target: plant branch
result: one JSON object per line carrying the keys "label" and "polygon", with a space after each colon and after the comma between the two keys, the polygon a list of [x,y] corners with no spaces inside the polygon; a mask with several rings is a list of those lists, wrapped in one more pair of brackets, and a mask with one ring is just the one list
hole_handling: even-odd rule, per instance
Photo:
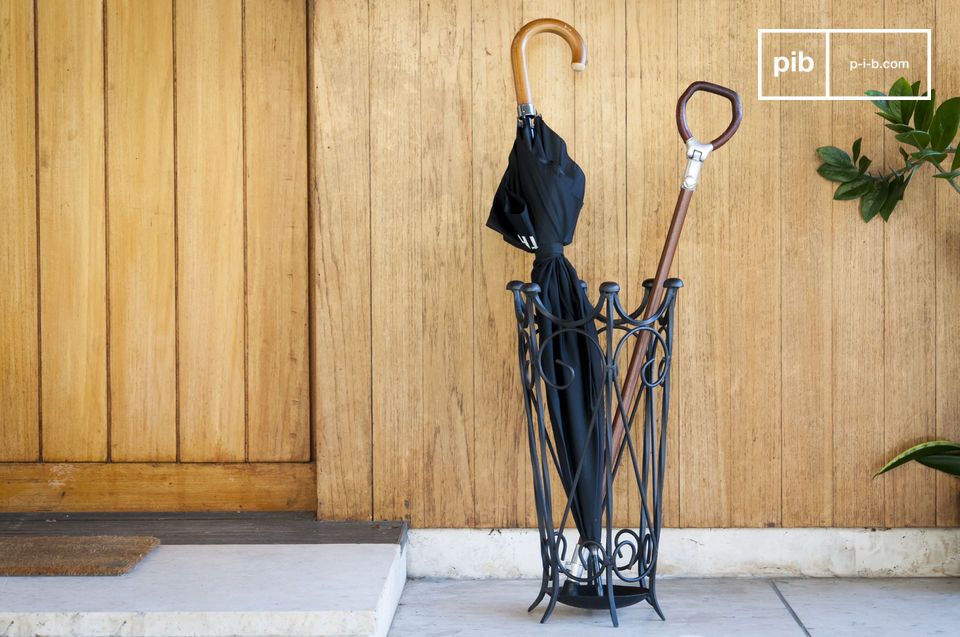
{"label": "plant branch", "polygon": [[[960,187],[956,182],[954,177],[952,177],[946,179],[946,180],[956,192],[960,193]],[[934,164],[941,174],[947,172],[941,166],[939,162],[934,162]]]}

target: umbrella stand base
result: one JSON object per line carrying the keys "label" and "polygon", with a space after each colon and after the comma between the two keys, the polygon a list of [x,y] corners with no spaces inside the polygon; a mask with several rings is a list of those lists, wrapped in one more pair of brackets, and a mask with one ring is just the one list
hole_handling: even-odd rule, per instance
{"label": "umbrella stand base", "polygon": [[[578,584],[568,581],[561,586],[560,592],[557,598],[559,602],[572,607],[587,609],[607,609],[610,605],[608,595],[598,595],[596,587],[582,584]],[[620,608],[627,607],[652,598],[650,591],[644,587],[624,585],[613,585],[615,607]],[[549,588],[546,594],[551,595]]]}
{"label": "umbrella stand base", "polygon": [[[593,314],[570,322],[550,313],[539,298],[539,286],[513,281],[507,287],[512,292],[518,327],[518,352],[543,570],[539,594],[528,611],[547,601],[541,622],[547,622],[558,602],[576,608],[609,610],[614,627],[619,625],[617,610],[646,601],[664,619],[656,594],[657,561],[661,530],[675,301],[683,282],[669,278],[661,304],[649,319],[642,320],[653,281],[644,282],[646,292],[640,307],[629,313],[621,305],[617,283],[605,283],[600,287],[601,299],[593,306]],[[566,411],[562,415],[568,425],[582,426],[580,439],[589,441],[577,450],[567,449],[552,426],[551,402],[559,404],[577,370],[569,365],[562,380],[554,372],[565,362],[545,360],[553,348],[541,350],[541,339],[562,339],[569,332],[582,339],[582,350],[594,352],[601,379],[593,390],[591,413],[587,415]],[[637,397],[620,396],[618,355],[634,350],[627,341],[646,334],[649,342]],[[585,512],[596,514],[602,508],[599,537],[595,526],[590,540],[583,540],[577,529]],[[627,432],[619,456],[613,457],[613,415],[619,411]],[[590,485],[598,485],[596,492],[580,487],[585,466],[597,471]],[[638,518],[626,520],[627,503],[616,500],[633,497]],[[592,321],[597,330],[584,329]],[[591,504],[585,496],[596,495]]]}

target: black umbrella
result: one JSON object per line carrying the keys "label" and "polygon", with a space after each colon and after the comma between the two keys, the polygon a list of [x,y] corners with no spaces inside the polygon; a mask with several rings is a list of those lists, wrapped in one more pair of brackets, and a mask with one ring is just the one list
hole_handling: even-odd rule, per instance
{"label": "black umbrella", "polygon": [[[514,66],[520,110],[519,124],[506,171],[497,190],[487,224],[513,246],[536,255],[530,279],[540,286],[540,299],[549,313],[565,321],[583,319],[593,315],[593,307],[572,264],[564,256],[563,247],[571,243],[584,198],[585,180],[583,171],[568,155],[565,142],[538,116],[529,100],[523,55],[527,37],[542,30],[558,33],[581,47],[579,53],[574,47],[574,68],[582,68],[584,57],[582,41],[572,28],[556,20],[536,21],[520,30],[514,43]],[[595,326],[590,320],[577,330],[564,330],[548,318],[538,314],[538,330],[546,401],[556,449],[560,479],[571,502],[571,512],[583,541],[600,541],[603,496],[602,455],[605,448],[601,398],[604,369]]]}

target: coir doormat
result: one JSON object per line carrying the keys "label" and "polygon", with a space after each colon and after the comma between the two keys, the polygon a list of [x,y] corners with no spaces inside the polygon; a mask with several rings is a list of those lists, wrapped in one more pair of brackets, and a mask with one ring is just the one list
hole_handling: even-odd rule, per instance
{"label": "coir doormat", "polygon": [[0,536],[0,576],[85,576],[118,575],[127,573],[161,542],[156,538],[148,536]]}

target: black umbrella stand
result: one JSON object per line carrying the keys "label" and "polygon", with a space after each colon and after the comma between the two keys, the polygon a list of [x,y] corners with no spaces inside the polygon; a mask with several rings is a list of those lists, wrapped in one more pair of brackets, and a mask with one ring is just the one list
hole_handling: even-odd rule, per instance
{"label": "black umbrella stand", "polygon": [[[644,283],[645,293],[640,307],[629,313],[621,306],[619,284],[608,282],[600,285],[600,297],[590,313],[578,320],[564,320],[550,313],[540,297],[540,285],[512,280],[506,288],[512,293],[517,323],[519,369],[523,393],[542,562],[542,580],[539,594],[530,608],[531,612],[548,595],[550,599],[541,621],[546,622],[558,602],[574,607],[609,610],[614,626],[618,625],[617,608],[647,601],[663,619],[657,599],[655,584],[661,525],[675,303],[681,280],[666,279],[660,306],[650,313],[646,307],[653,284],[652,278]],[[602,530],[598,540],[583,540],[571,520],[584,463],[573,469],[573,488],[564,488],[553,427],[549,426],[546,396],[574,382],[574,370],[561,360],[547,360],[544,355],[560,348],[544,348],[546,342],[570,333],[578,334],[596,350],[603,366],[598,404],[591,415],[587,435],[601,434],[603,462],[599,463],[604,492]],[[613,480],[622,468],[638,486],[639,516],[635,527],[615,528]],[[646,359],[640,375],[639,400],[621,396],[618,375],[620,356],[642,338],[647,343]],[[618,413],[626,432],[617,458],[613,458],[613,416]],[[553,492],[569,493],[561,510],[554,508]],[[549,323],[549,336],[545,343],[540,330]],[[565,378],[555,378],[557,369],[566,370]]]}

